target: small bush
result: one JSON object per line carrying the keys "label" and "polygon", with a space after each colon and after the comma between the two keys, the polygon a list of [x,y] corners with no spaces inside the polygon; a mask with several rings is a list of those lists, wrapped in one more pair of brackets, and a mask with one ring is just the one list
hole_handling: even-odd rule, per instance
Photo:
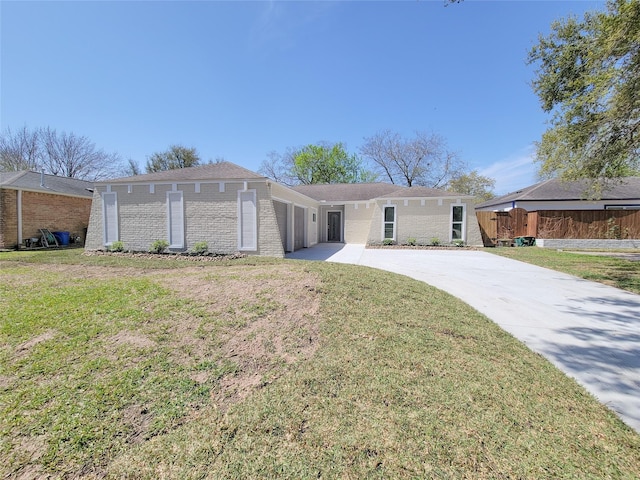
{"label": "small bush", "polygon": [[165,240],[156,240],[151,244],[149,252],[153,253],[163,253],[169,246],[169,242]]}
{"label": "small bush", "polygon": [[464,241],[462,240],[456,240],[452,243],[457,247],[463,247],[464,245]]}
{"label": "small bush", "polygon": [[383,241],[383,245],[388,246],[393,245],[395,244],[394,240],[389,238],[385,238]]}
{"label": "small bush", "polygon": [[207,242],[203,241],[195,243],[193,250],[195,254],[203,255],[208,252],[208,246]]}
{"label": "small bush", "polygon": [[440,241],[439,238],[435,237],[432,237],[430,241],[430,245],[435,246],[436,246],[440,245]]}
{"label": "small bush", "polygon": [[410,246],[416,246],[417,244],[417,239],[415,237],[411,237],[407,239],[407,244]]}
{"label": "small bush", "polygon": [[123,252],[124,250],[124,243],[121,241],[115,241],[113,242],[112,242],[108,249],[109,251],[114,252]]}

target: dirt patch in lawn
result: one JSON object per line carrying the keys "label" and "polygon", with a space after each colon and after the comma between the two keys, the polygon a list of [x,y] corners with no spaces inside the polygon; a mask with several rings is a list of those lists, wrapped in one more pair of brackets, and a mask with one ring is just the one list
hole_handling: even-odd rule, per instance
{"label": "dirt patch in lawn", "polygon": [[[297,362],[310,358],[318,348],[320,339],[319,311],[320,307],[319,276],[306,270],[297,264],[245,265],[215,265],[209,262],[183,268],[155,269],[124,267],[45,264],[29,264],[28,269],[58,278],[63,276],[67,285],[77,285],[87,280],[105,280],[143,276],[171,291],[173,297],[191,302],[184,308],[172,311],[170,319],[158,313],[156,320],[142,326],[142,330],[123,330],[107,338],[104,345],[107,358],[117,358],[120,347],[127,347],[142,351],[159,348],[169,352],[174,361],[191,368],[195,363],[212,361],[224,371],[206,370],[191,373],[190,378],[199,383],[214,383],[212,401],[219,409],[224,409],[274,380]],[[26,355],[34,346],[55,336],[56,331],[48,331],[16,347],[16,355]],[[132,409],[131,421],[136,427],[135,442],[142,435],[148,423],[138,415],[144,408]],[[22,278],[23,282],[41,282],[43,277],[36,273]],[[1,383],[10,383],[6,377]]]}
{"label": "dirt patch in lawn", "polygon": [[[218,408],[225,409],[231,404],[247,397],[250,393],[272,381],[294,363],[311,357],[319,346],[319,327],[318,316],[320,301],[317,286],[320,280],[317,276],[290,265],[228,267],[212,270],[192,269],[175,278],[166,278],[165,285],[180,296],[194,300],[216,316],[217,322],[203,325],[197,317],[186,317],[172,327],[177,341],[182,344],[178,351],[189,351],[191,356],[198,354],[204,355],[209,346],[204,332],[211,329],[219,342],[218,362],[234,366],[233,371],[222,376],[214,389],[213,399]],[[202,383],[208,379],[206,374],[198,373],[193,379]],[[196,337],[192,332],[199,329],[201,333]],[[292,290],[291,285],[298,286]]]}

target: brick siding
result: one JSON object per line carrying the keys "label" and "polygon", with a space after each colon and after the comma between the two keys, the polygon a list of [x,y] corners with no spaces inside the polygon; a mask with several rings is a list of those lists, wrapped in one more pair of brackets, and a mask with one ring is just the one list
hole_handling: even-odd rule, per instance
{"label": "brick siding", "polygon": [[[91,207],[91,199],[61,195],[22,191],[22,240],[40,236],[39,229],[46,228],[52,231],[67,231],[76,236],[84,237],[84,230],[88,225]],[[9,189],[0,189],[0,248],[14,248],[18,243],[18,224],[17,207],[18,191]]]}
{"label": "brick siding", "polygon": [[[176,184],[176,189],[183,192],[185,227],[185,251],[193,250],[195,243],[206,241],[210,252],[223,253],[234,253],[238,251],[238,191],[244,189],[244,184],[240,182],[225,182],[224,192],[220,192],[219,183],[201,183],[198,194],[194,183]],[[171,191],[172,185],[155,184],[153,194],[148,184],[142,185],[113,185],[110,190],[117,194],[119,237],[127,250],[146,251],[155,240],[167,240],[168,235],[166,198],[166,192]],[[257,209],[258,249],[254,252],[245,253],[280,257],[284,256],[272,202],[265,182],[249,182],[248,188],[256,190]],[[98,186],[95,191],[86,248],[90,250],[103,249],[102,199],[101,194],[107,191],[106,186]]]}

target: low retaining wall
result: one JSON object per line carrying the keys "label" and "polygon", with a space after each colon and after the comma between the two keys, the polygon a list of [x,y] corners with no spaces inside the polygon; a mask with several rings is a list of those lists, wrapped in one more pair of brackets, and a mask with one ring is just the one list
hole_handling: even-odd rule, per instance
{"label": "low retaining wall", "polygon": [[640,239],[623,239],[619,240],[615,239],[540,239],[536,238],[536,246],[545,248],[566,249],[636,249],[640,248]]}

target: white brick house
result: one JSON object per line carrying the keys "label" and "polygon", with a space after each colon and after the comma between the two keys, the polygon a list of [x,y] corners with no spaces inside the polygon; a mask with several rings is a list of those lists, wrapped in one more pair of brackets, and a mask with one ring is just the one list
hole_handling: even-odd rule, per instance
{"label": "white brick house", "polygon": [[86,245],[89,250],[105,249],[115,241],[122,241],[128,250],[146,251],[155,240],[167,240],[171,251],[190,251],[199,242],[207,242],[210,251],[220,253],[244,252],[248,254],[282,257],[285,253],[323,242],[365,243],[380,242],[387,238],[401,243],[412,237],[422,244],[436,237],[443,243],[456,240],[475,245],[482,244],[471,197],[420,187],[407,188],[383,183],[367,184],[316,185],[289,188],[229,162],[220,163],[96,182]]}

